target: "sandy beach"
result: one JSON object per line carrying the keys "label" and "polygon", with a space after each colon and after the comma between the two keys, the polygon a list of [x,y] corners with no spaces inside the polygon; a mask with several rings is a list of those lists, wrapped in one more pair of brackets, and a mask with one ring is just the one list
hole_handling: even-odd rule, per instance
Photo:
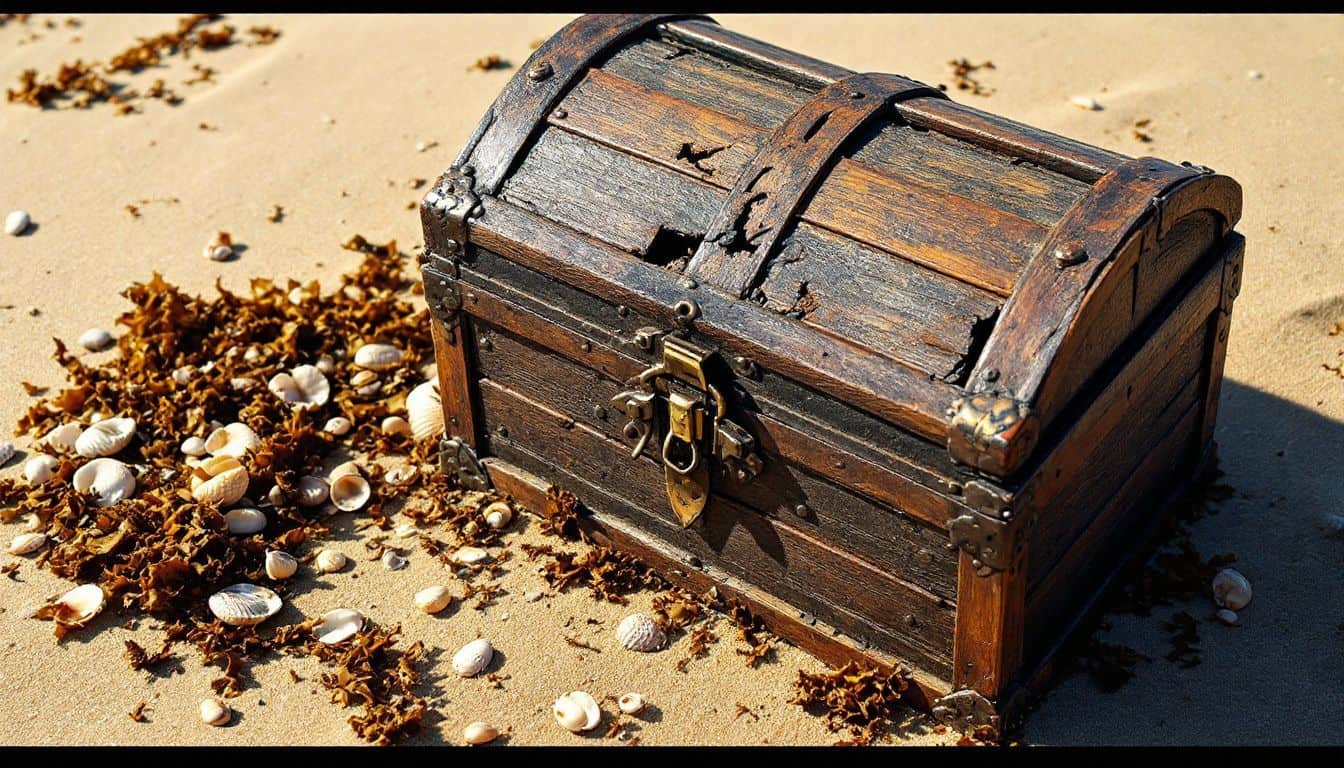
{"label": "sandy beach", "polygon": [[[1104,693],[1085,675],[1062,680],[1028,721],[1021,738],[1032,744],[1338,744],[1344,715],[1344,541],[1322,531],[1326,516],[1344,511],[1344,231],[1341,227],[1344,105],[1344,16],[802,16],[714,14],[727,28],[858,71],[895,72],[932,84],[953,82],[949,59],[994,62],[975,74],[991,95],[950,90],[957,101],[1122,153],[1205,164],[1238,180],[1244,189],[1245,273],[1233,320],[1216,437],[1223,480],[1237,491],[1193,527],[1193,541],[1202,554],[1231,553],[1256,590],[1237,627],[1219,625],[1207,598],[1137,616],[1115,616],[1102,637],[1151,656],[1119,692]],[[514,69],[472,70],[474,60],[494,53],[516,66],[572,16],[229,16],[235,28],[270,25],[282,33],[275,42],[171,57],[143,72],[116,78],[141,91],[161,77],[184,101],[144,100],[138,113],[118,117],[110,105],[52,110],[0,102],[0,213],[26,209],[35,224],[21,237],[0,236],[0,422],[8,431],[32,402],[19,382],[58,388],[63,372],[51,359],[53,336],[71,344],[87,327],[107,327],[129,306],[118,292],[156,272],[191,293],[246,289],[252,277],[333,283],[361,258],[339,246],[356,232],[379,244],[394,238],[407,253],[422,241],[414,179],[433,179],[446,168]],[[601,698],[639,690],[652,706],[633,731],[643,745],[830,744],[840,738],[790,699],[798,672],[827,668],[800,649],[781,645],[768,663],[748,669],[726,619],[714,626],[722,640],[679,673],[687,637],[660,654],[632,654],[614,645],[614,627],[629,612],[647,609],[652,593],[635,594],[627,607],[597,601],[580,589],[526,601],[523,594],[546,587],[534,564],[517,555],[503,574],[504,595],[481,612],[459,604],[435,617],[415,611],[410,598],[443,567],[419,552],[398,572],[369,561],[348,514],[332,533],[355,567],[310,580],[278,617],[287,623],[346,604],[429,646],[429,693],[439,714],[410,744],[460,743],[463,725],[481,719],[509,728],[508,744],[620,744],[617,740],[562,731],[548,713],[555,696],[579,688]],[[196,711],[218,673],[183,646],[179,671],[158,676],[129,670],[122,641],[158,646],[154,621],[127,628],[111,615],[58,646],[49,625],[23,616],[70,585],[25,558],[0,553],[0,563],[21,562],[16,580],[0,578],[0,741],[8,745],[362,744],[319,684],[314,660],[277,657],[253,668],[255,683],[231,702],[239,715],[226,729],[202,725]],[[12,88],[25,68],[46,74],[77,58],[104,60],[143,37],[173,29],[177,16],[81,16],[78,26],[41,14],[0,27],[0,81]],[[454,676],[448,657],[477,634],[490,637],[503,658],[501,688]],[[1201,663],[1188,669],[1166,660],[1166,619],[1181,609],[1199,619]],[[950,744],[957,739],[913,715],[889,741],[902,744]],[[232,262],[205,261],[200,249],[220,230],[244,246]],[[508,536],[509,545],[546,539],[526,520]],[[1094,97],[1104,108],[1088,112],[1069,103],[1072,96]],[[190,84],[194,63],[214,69],[209,81]],[[22,457],[0,468],[0,478],[19,474]],[[126,716],[144,700],[146,723]],[[22,527],[0,524],[6,543]],[[91,362],[116,354],[79,352]]]}

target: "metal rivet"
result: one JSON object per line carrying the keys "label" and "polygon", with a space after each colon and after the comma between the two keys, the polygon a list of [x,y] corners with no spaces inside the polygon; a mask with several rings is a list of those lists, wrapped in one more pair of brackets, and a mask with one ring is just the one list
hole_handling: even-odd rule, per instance
{"label": "metal rivet", "polygon": [[905,623],[909,626],[913,627],[917,624],[917,620],[913,614],[906,614],[904,618]]}
{"label": "metal rivet", "polygon": [[805,504],[798,504],[792,509],[795,515],[801,518],[807,518],[811,513],[810,508]]}
{"label": "metal rivet", "polygon": [[502,425],[496,428],[496,433],[502,437],[506,437],[509,435],[509,431],[507,427]]}
{"label": "metal rivet", "polygon": [[844,461],[839,459],[833,459],[830,464],[833,468],[838,469],[843,469],[846,465]]}
{"label": "metal rivet", "polygon": [[473,292],[468,292],[468,300],[473,303],[477,302],[479,297]]}
{"label": "metal rivet", "polygon": [[860,99],[864,97],[864,94],[858,91],[852,91],[847,95],[852,99]]}
{"label": "metal rivet", "polygon": [[493,351],[493,343],[490,337],[486,336],[487,337],[483,337],[479,344],[480,348],[486,351]]}
{"label": "metal rivet", "polygon": [[581,350],[585,352],[590,352],[592,347],[590,341],[584,340],[580,345]]}
{"label": "metal rivet", "polygon": [[533,65],[527,70],[526,75],[531,81],[542,81],[547,79],[553,75],[554,71],[551,65],[547,62],[540,62]]}
{"label": "metal rivet", "polygon": [[553,116],[557,119],[563,119],[567,118],[568,114],[566,110],[562,108],[558,108],[553,112]]}
{"label": "metal rivet", "polygon": [[993,382],[999,379],[1000,373],[998,369],[994,368],[990,368],[984,372],[983,377],[986,382]]}
{"label": "metal rivet", "polygon": [[1056,263],[1057,267],[1062,268],[1083,262],[1087,259],[1087,254],[1085,250],[1081,245],[1075,243],[1058,246],[1053,253],[1053,257]]}
{"label": "metal rivet", "polygon": [[960,495],[963,493],[963,486],[960,482],[954,481],[949,481],[947,485],[949,494]]}
{"label": "metal rivet", "polygon": [[618,316],[622,317],[626,317],[629,313],[629,309],[623,305],[619,305],[616,310]]}
{"label": "metal rivet", "polygon": [[599,419],[606,419],[606,409],[600,405],[594,405],[592,411],[593,417]]}
{"label": "metal rivet", "polygon": [[469,164],[462,166],[461,170],[462,175],[474,175],[474,166]]}
{"label": "metal rivet", "polygon": [[684,289],[691,290],[698,288],[698,283],[693,278],[687,277],[680,282],[680,286]]}

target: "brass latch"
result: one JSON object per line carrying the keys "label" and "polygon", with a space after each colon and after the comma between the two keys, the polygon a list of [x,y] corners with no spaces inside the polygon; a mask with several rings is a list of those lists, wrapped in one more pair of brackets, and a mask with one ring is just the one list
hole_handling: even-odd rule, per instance
{"label": "brass latch", "polygon": [[637,442],[630,456],[639,458],[657,429],[663,430],[661,454],[669,500],[683,527],[688,527],[699,518],[708,502],[710,493],[710,458],[718,457],[721,471],[732,472],[741,480],[751,479],[760,471],[762,464],[753,438],[745,429],[726,418],[728,404],[720,390],[708,380],[706,370],[714,353],[705,351],[678,337],[662,336],[662,360],[640,373],[639,388],[619,392],[611,401],[611,405],[626,416],[624,435]]}

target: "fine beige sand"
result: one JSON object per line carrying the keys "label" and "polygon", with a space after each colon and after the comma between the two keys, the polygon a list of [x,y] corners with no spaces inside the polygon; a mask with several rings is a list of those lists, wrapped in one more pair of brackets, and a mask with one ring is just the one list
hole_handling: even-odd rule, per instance
{"label": "fine beige sand", "polygon": [[[992,60],[997,68],[977,73],[992,97],[952,91],[956,100],[1124,153],[1195,161],[1233,176],[1245,187],[1246,276],[1235,312],[1217,433],[1222,467],[1238,493],[1194,528],[1201,553],[1232,552],[1256,590],[1238,628],[1217,625],[1207,600],[1180,606],[1200,619],[1202,664],[1187,670],[1165,660],[1165,607],[1147,618],[1117,617],[1106,637],[1152,655],[1123,690],[1106,695],[1081,676],[1061,682],[1027,723],[1025,741],[1049,744],[1189,743],[1338,743],[1344,715],[1344,542],[1322,534],[1321,519],[1344,508],[1344,379],[1323,367],[1344,362],[1344,337],[1327,334],[1344,316],[1340,125],[1344,124],[1344,22],[1339,16],[786,16],[721,14],[722,24],[753,36],[861,71],[898,72],[929,83],[951,83],[948,59]],[[109,106],[53,112],[0,103],[0,213],[26,208],[38,226],[25,236],[0,238],[0,424],[12,424],[30,402],[18,382],[59,385],[61,371],[49,358],[54,336],[71,342],[91,325],[109,328],[127,305],[117,292],[156,271],[192,292],[209,293],[216,278],[238,291],[254,276],[332,281],[359,260],[338,244],[357,231],[376,243],[395,237],[406,251],[421,241],[410,178],[432,179],[446,167],[512,71],[468,72],[472,60],[496,52],[516,65],[570,16],[310,16],[230,17],[237,28],[269,23],[284,33],[275,44],[178,57],[128,80],[138,89],[161,77],[187,99],[177,107],[149,101],[141,114],[117,118]],[[396,573],[367,560],[348,518],[334,544],[354,557],[354,569],[308,582],[279,619],[288,622],[338,606],[356,607],[437,651],[427,673],[441,718],[411,743],[458,743],[464,724],[480,718],[511,729],[511,744],[617,744],[616,740],[571,735],[554,725],[547,708],[559,693],[582,688],[601,698],[634,690],[653,703],[637,734],[644,744],[830,744],[823,722],[788,703],[797,671],[824,667],[799,649],[781,646],[773,662],[748,670],[725,620],[709,656],[676,673],[686,640],[659,654],[637,655],[616,647],[612,630],[626,612],[647,608],[650,594],[635,595],[629,608],[595,602],[583,591],[522,600],[544,582],[525,558],[511,562],[497,606],[427,617],[411,607],[412,592],[439,579],[438,565],[419,552]],[[239,714],[230,728],[209,728],[195,714],[216,673],[183,646],[181,672],[156,678],[131,671],[121,653],[124,638],[157,647],[152,621],[126,630],[110,618],[58,647],[47,623],[22,618],[31,607],[68,586],[24,560],[16,582],[0,578],[0,744],[359,744],[316,680],[317,662],[281,657],[255,668],[256,684],[233,701]],[[40,17],[0,28],[0,81],[11,87],[25,67],[46,73],[77,57],[105,59],[135,40],[174,28],[173,16],[85,16],[79,29],[46,29]],[[447,658],[478,632],[492,639],[504,658],[502,689],[452,676]],[[201,247],[220,229],[247,246],[237,261],[220,264],[201,259]],[[895,742],[948,743],[916,718]],[[184,85],[194,61],[216,68],[215,83]],[[1073,95],[1093,96],[1106,108],[1088,113],[1068,103]],[[144,203],[136,220],[123,207],[138,200],[176,197],[180,203]],[[1154,141],[1142,145],[1130,132],[1141,117]],[[148,723],[133,723],[126,714],[143,699]],[[565,644],[566,633],[602,649],[595,653]],[[266,221],[273,203],[285,207],[283,223]],[[525,528],[510,541],[541,541]]]}

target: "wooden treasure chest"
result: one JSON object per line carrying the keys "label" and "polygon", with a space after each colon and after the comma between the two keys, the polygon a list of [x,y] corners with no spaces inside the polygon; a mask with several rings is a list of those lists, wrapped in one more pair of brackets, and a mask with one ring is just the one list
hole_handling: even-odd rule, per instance
{"label": "wooden treasure chest", "polygon": [[891,74],[859,74],[732,33],[702,15],[581,16],[541,45],[503,89],[459,156],[423,200],[424,273],[446,418],[442,465],[469,487],[491,486],[536,509],[552,484],[578,495],[592,536],[639,556],[673,582],[742,599],[777,633],[834,664],[855,657],[912,670],[922,703],[960,725],[997,727],[1045,675],[1051,655],[1120,565],[1150,536],[1161,510],[1209,459],[1232,305],[1241,279],[1240,185],[1202,166],[1119,155],[957,104],[938,89]]}

